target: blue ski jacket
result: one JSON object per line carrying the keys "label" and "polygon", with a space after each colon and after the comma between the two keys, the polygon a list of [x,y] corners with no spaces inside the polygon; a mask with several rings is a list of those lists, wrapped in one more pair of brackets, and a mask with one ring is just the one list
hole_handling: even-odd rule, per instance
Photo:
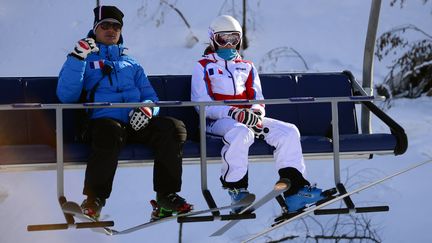
{"label": "blue ski jacket", "polygon": [[[124,48],[121,37],[119,44],[113,45],[105,45],[98,42],[99,52],[95,53],[90,53],[85,60],[80,60],[70,55],[67,58],[60,72],[57,88],[57,95],[61,102],[66,103],[75,103],[80,101],[81,92],[84,89],[87,95],[85,102],[105,102],[118,103],[159,101],[157,95],[150,83],[146,75],[142,66],[135,60],[124,53]],[[103,118],[111,118],[125,123],[129,122],[129,113],[132,108],[96,108],[89,111],[90,119]],[[104,74],[103,69],[108,65],[112,71],[108,74]],[[159,111],[159,107],[153,107],[153,115],[157,115]],[[94,95],[91,94],[94,87]],[[89,37],[95,37],[89,34]]]}

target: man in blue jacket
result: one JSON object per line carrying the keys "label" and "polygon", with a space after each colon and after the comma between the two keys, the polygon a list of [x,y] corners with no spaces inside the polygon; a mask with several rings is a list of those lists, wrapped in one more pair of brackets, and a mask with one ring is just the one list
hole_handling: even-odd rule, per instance
{"label": "man in blue jacket", "polygon": [[[182,159],[182,148],[186,138],[186,129],[182,121],[169,117],[158,116],[159,107],[141,107],[136,109],[128,108],[101,108],[88,110],[89,123],[88,130],[91,146],[91,151],[86,170],[83,194],[88,196],[81,205],[84,213],[93,218],[98,219],[100,212],[111,192],[120,150],[127,140],[145,144],[153,148],[155,153],[153,182],[159,209],[151,215],[156,218],[167,216],[173,213],[183,213],[191,210],[192,206],[176,193],[181,190]],[[68,56],[60,72],[57,90],[57,95],[62,102],[67,103],[81,102],[80,97],[84,94],[86,102],[106,102],[117,103],[140,102],[156,102],[158,98],[141,65],[124,53],[123,39],[121,33],[123,25],[123,14],[116,6],[100,6],[94,9],[95,19],[93,28],[85,39],[78,41],[74,49]]]}

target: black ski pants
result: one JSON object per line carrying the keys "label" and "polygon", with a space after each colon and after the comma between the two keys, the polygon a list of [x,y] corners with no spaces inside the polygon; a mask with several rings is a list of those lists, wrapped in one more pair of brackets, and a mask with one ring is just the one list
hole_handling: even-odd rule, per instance
{"label": "black ski pants", "polygon": [[183,145],[187,136],[186,128],[183,122],[174,118],[154,116],[150,121],[147,127],[138,131],[133,130],[127,125],[113,119],[106,118],[91,120],[90,125],[90,131],[91,152],[86,169],[83,193],[88,196],[104,199],[108,198],[111,192],[115,173],[117,168],[119,153],[126,142],[141,143],[151,147],[154,151],[153,188],[155,192],[162,193],[180,192],[181,187]]}

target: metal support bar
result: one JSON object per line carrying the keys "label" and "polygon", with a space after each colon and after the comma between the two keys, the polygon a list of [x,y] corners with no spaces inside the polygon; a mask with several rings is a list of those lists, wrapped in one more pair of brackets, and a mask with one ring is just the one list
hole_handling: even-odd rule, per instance
{"label": "metal support bar", "polygon": [[56,115],[56,148],[57,170],[57,195],[60,201],[60,198],[64,197],[64,177],[63,144],[63,121],[62,114],[63,110],[60,106],[55,109]]}
{"label": "metal support bar", "polygon": [[[207,161],[206,138],[206,114],[205,110],[206,106],[204,105],[200,105],[199,108],[199,122],[200,130],[199,128],[200,136],[200,155],[201,163],[200,161],[201,177],[201,185],[202,193],[207,204],[209,208],[217,208],[217,206],[209,190],[208,191],[207,180]],[[215,211],[211,213],[215,216],[219,216],[221,212],[217,211]]]}
{"label": "metal support bar", "polygon": [[[363,63],[363,88],[369,95],[373,95],[373,69],[374,51],[380,11],[381,4],[381,0],[372,0],[370,12],[366,39],[365,41],[365,45]],[[371,128],[371,121],[370,112],[362,105],[361,114],[361,128],[363,134],[368,134],[372,133]]]}
{"label": "metal support bar", "polygon": [[205,110],[205,106],[200,106],[199,108],[199,112],[200,140],[200,144],[201,174],[201,187],[203,191],[207,190],[207,170],[206,165],[207,167],[206,158],[207,160],[206,143],[206,134],[205,130],[206,126],[205,114],[206,116]]}
{"label": "metal support bar", "polygon": [[334,170],[334,175],[335,185],[339,184],[341,180],[340,179],[340,156],[339,151],[340,153],[339,136],[339,131],[338,110],[338,102],[333,101],[331,102],[332,120],[332,128],[333,150]]}

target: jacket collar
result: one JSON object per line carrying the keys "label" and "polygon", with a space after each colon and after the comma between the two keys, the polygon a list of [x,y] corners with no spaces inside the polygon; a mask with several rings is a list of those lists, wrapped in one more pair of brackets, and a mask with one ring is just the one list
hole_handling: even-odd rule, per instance
{"label": "jacket collar", "polygon": [[[216,62],[220,61],[224,62],[225,60],[218,55],[217,53],[213,52],[203,56],[206,59]],[[230,61],[238,61],[243,59],[241,57],[238,53],[237,56],[232,60]]]}
{"label": "jacket collar", "polygon": [[101,56],[105,59],[112,60],[118,60],[122,55],[125,48],[121,44],[113,45],[106,45],[101,43],[97,43],[97,45],[99,48],[99,56]]}
{"label": "jacket collar", "polygon": [[[126,48],[123,45],[123,39],[121,35],[118,44],[112,45],[107,45],[97,42],[96,42],[99,49],[98,55],[104,58],[104,59],[113,60],[117,60],[123,55]],[[96,37],[93,31],[94,30],[90,30],[87,35],[88,38],[91,38],[96,39]]]}

